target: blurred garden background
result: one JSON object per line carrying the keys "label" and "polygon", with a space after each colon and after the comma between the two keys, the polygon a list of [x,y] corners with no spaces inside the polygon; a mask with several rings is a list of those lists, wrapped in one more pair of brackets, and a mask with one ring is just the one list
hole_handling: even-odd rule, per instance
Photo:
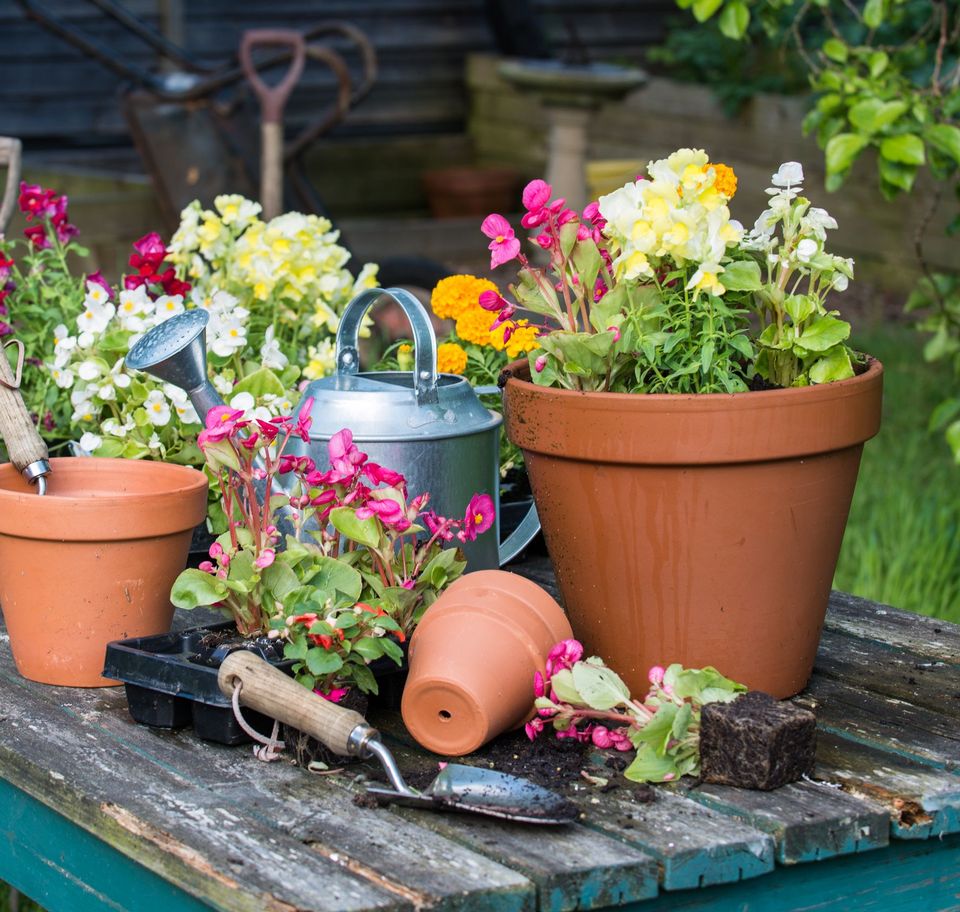
{"label": "blurred garden background", "polygon": [[[490,276],[478,222],[488,211],[519,211],[519,188],[547,168],[547,112],[542,99],[503,78],[498,64],[506,57],[536,57],[642,67],[649,78],[622,100],[597,106],[586,135],[586,182],[592,198],[631,179],[646,163],[682,146],[701,147],[734,169],[744,190],[732,202],[733,217],[748,221],[757,212],[770,176],[784,160],[803,163],[807,195],[838,219],[831,249],[856,260],[856,279],[834,304],[854,324],[853,346],[878,357],[886,368],[884,422],[880,435],[868,444],[835,581],[836,588],[911,610],[960,622],[960,405],[957,401],[960,299],[952,274],[957,267],[957,169],[960,164],[959,11],[947,0],[517,0],[292,0],[271,4],[247,0],[131,0],[122,7],[162,35],[168,45],[146,45],[110,2],[0,0],[0,134],[23,141],[25,180],[65,193],[86,250],[85,267],[116,281],[126,267],[131,242],[154,230],[169,240],[186,200],[229,189],[255,196],[259,111],[241,78],[198,96],[186,92],[235,54],[244,29],[281,27],[305,30],[323,20],[340,20],[361,31],[376,53],[376,72],[365,93],[304,145],[301,163],[308,188],[288,188],[285,208],[303,208],[305,197],[341,229],[357,265],[392,258],[428,259],[450,271]],[[284,117],[288,142],[323,122],[338,93],[335,71],[317,54],[310,57]],[[356,88],[370,74],[356,45],[342,32],[317,39],[342,53]],[[15,218],[8,237],[25,227]]]}

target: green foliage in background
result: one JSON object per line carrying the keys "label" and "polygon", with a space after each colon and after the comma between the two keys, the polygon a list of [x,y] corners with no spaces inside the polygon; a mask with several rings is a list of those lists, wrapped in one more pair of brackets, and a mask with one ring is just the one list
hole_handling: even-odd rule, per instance
{"label": "green foliage in background", "polygon": [[[814,132],[825,154],[827,189],[839,189],[860,157],[871,150],[881,193],[889,200],[913,189],[919,173],[927,171],[937,188],[915,235],[915,251],[923,277],[910,297],[908,310],[922,313],[919,328],[932,334],[923,354],[927,361],[946,361],[953,365],[953,380],[943,388],[956,390],[960,382],[960,289],[956,277],[932,272],[923,255],[923,235],[945,194],[960,202],[960,5],[954,0],[677,0],[678,7],[690,10],[700,23],[715,20],[719,33],[738,43],[759,26],[770,40],[783,46],[790,39],[797,57],[806,65],[813,92],[811,110],[805,120],[805,130]],[[944,431],[956,461],[960,464],[960,391],[941,399],[932,422]],[[946,228],[949,234],[960,232],[960,211]]]}

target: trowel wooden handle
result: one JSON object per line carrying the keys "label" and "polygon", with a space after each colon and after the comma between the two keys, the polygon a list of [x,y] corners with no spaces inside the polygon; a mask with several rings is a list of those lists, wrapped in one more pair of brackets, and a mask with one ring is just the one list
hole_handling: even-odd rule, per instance
{"label": "trowel wooden handle", "polygon": [[[20,472],[31,465],[45,460],[49,457],[46,445],[40,436],[26,408],[19,390],[19,370],[15,373],[10,366],[4,347],[0,352],[0,433],[6,446],[11,461]],[[22,365],[22,348],[20,361]]]}
{"label": "trowel wooden handle", "polygon": [[335,753],[345,756],[356,755],[361,739],[355,737],[351,742],[351,736],[359,726],[365,732],[371,729],[359,713],[339,706],[313,693],[261,658],[244,649],[232,653],[223,661],[218,674],[218,685],[225,696],[232,697],[237,680],[242,684],[240,703],[315,737]]}

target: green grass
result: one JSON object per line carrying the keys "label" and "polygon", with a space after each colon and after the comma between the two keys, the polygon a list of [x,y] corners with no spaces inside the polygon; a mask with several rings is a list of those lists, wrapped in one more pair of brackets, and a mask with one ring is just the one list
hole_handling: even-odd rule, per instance
{"label": "green grass", "polygon": [[960,622],[960,472],[941,434],[927,431],[927,421],[932,410],[956,383],[947,364],[926,364],[921,355],[922,339],[912,328],[887,324],[856,332],[852,345],[879,358],[885,366],[883,420],[880,434],[865,445],[862,466],[834,582],[836,588],[912,611]]}

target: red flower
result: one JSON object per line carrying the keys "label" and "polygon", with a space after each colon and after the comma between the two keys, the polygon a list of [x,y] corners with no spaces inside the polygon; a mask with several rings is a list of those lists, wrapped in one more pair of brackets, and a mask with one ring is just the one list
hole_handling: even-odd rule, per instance
{"label": "red flower", "polygon": [[165,246],[159,234],[154,231],[141,238],[133,244],[135,253],[130,256],[129,265],[137,269],[139,274],[143,276],[152,276],[156,274],[158,268],[163,261],[167,253]]}
{"label": "red flower", "polygon": [[51,245],[46,230],[43,225],[34,225],[24,229],[24,234],[34,249],[39,250],[48,249]]}
{"label": "red flower", "polygon": [[[25,182],[21,182],[18,200],[19,207],[28,222],[35,218],[52,218],[57,212],[57,204],[60,200],[52,189],[45,189],[38,185],[29,185]],[[64,208],[66,203],[64,198]]]}

